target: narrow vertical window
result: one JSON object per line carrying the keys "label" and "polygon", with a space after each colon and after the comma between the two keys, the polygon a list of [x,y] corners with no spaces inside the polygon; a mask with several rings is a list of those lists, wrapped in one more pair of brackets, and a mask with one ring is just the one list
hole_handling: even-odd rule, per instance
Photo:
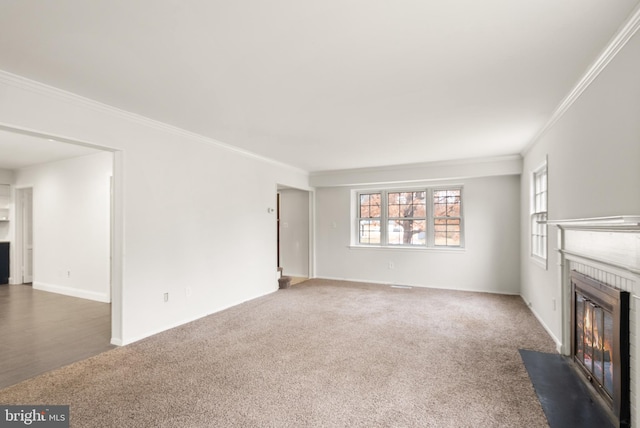
{"label": "narrow vertical window", "polygon": [[532,256],[546,263],[547,257],[547,226],[545,222],[547,221],[547,165],[546,162],[532,173],[532,186],[531,219],[531,252]]}
{"label": "narrow vertical window", "polygon": [[363,193],[359,195],[359,201],[358,206],[359,212],[358,227],[359,229],[358,234],[359,244],[381,244],[381,193]]}
{"label": "narrow vertical window", "polygon": [[433,207],[434,212],[433,216],[434,226],[434,246],[450,246],[457,247],[461,245],[461,193],[460,189],[453,189],[449,190],[433,190]]}

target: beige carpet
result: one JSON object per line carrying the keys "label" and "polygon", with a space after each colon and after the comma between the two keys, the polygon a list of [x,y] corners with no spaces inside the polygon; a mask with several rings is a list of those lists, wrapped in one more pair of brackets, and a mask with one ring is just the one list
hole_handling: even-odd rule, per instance
{"label": "beige carpet", "polygon": [[548,425],[517,349],[521,348],[554,353],[554,344],[523,303],[520,297],[426,289],[398,289],[385,286],[321,280],[311,280],[124,347],[118,348],[0,391],[1,404],[69,404],[72,427],[508,427],[543,427]]}

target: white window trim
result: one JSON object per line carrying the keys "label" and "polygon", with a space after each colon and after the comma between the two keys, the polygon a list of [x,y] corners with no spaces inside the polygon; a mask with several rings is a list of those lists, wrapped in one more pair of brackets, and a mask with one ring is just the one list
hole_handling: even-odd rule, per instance
{"label": "white window trim", "polygon": [[[530,204],[529,227],[529,252],[531,260],[536,264],[546,270],[548,267],[548,248],[549,242],[548,227],[545,223],[542,227],[544,228],[544,244],[543,255],[534,253],[534,240],[539,238],[534,237],[534,228],[533,223],[536,217],[543,217],[543,219],[537,221],[546,221],[548,217],[548,163],[547,159],[530,173]],[[538,192],[536,185],[537,176],[544,171],[545,177],[545,186],[542,192]],[[536,197],[539,193],[544,193],[544,209],[540,209],[537,205]]]}
{"label": "white window trim", "polygon": [[[367,249],[385,249],[419,251],[427,250],[432,251],[442,251],[447,252],[464,251],[465,247],[464,193],[463,185],[447,185],[445,186],[432,186],[389,188],[360,189],[352,191],[352,201],[351,242],[348,248]],[[426,245],[413,245],[387,244],[388,211],[387,198],[388,193],[401,192],[415,192],[418,191],[425,191],[427,203],[426,210]],[[439,190],[460,190],[460,246],[449,246],[435,245],[435,235],[433,197],[433,192]],[[373,193],[381,193],[380,238],[381,244],[368,244],[359,242],[359,202],[361,194],[370,194]]]}

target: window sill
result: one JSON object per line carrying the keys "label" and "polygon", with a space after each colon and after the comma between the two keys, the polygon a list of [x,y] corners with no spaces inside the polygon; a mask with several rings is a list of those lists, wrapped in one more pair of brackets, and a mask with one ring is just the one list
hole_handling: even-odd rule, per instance
{"label": "window sill", "polygon": [[466,249],[463,247],[419,247],[397,246],[386,246],[364,245],[349,245],[347,248],[357,250],[388,250],[397,251],[420,252],[432,252],[453,253],[457,253],[466,252]]}

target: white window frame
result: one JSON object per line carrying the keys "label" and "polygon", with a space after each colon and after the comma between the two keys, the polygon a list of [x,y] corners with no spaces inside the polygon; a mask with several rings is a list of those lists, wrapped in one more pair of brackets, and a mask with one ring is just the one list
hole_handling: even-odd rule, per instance
{"label": "white window frame", "polygon": [[[383,189],[365,189],[353,191],[353,213],[351,247],[370,248],[418,249],[428,249],[457,250],[464,249],[465,244],[464,221],[464,198],[463,185],[451,186],[423,187],[416,188],[412,187],[395,188]],[[423,190],[426,194],[426,235],[425,244],[389,244],[387,230],[389,221],[388,208],[388,194],[400,192],[419,192]],[[435,245],[435,236],[434,197],[434,191],[445,191],[448,190],[456,190],[460,191],[460,216],[450,218],[459,218],[460,222],[460,244],[456,246],[452,245]],[[360,243],[359,232],[360,224],[360,220],[366,220],[366,218],[360,216],[359,208],[360,200],[360,195],[372,194],[380,192],[381,196],[380,235],[380,243]]]}
{"label": "white window frame", "polygon": [[546,159],[543,163],[531,172],[531,180],[530,221],[530,255],[533,261],[537,263],[546,269],[548,257],[548,227],[546,223],[548,219],[548,168]]}

